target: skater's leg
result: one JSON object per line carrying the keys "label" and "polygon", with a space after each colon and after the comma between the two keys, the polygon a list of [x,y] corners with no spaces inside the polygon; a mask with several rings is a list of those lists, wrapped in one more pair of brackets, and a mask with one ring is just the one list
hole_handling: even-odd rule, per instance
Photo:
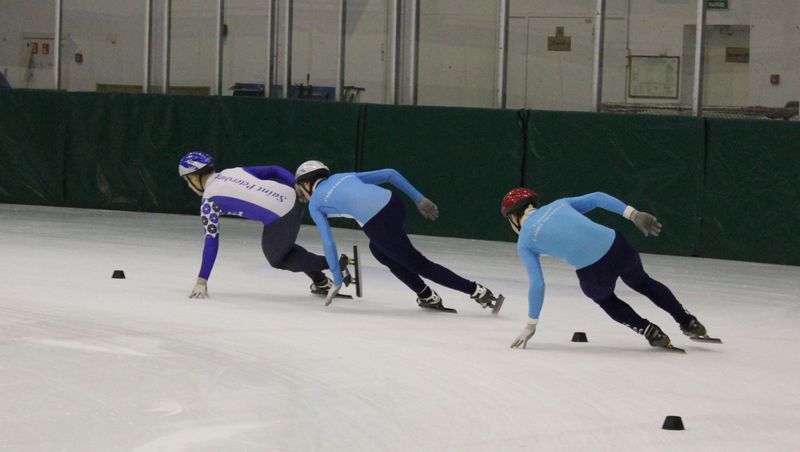
{"label": "skater's leg", "polygon": [[590,266],[577,271],[580,286],[585,295],[596,303],[614,320],[632,329],[642,335],[649,322],[640,316],[626,303],[617,297],[614,292],[617,276],[607,264],[602,260]]}
{"label": "skater's leg", "polygon": [[406,269],[405,267],[394,261],[387,256],[376,247],[373,242],[370,242],[369,247],[373,255],[380,263],[389,268],[390,271],[402,282],[413,291],[418,294],[424,290],[427,287],[423,280],[416,274]]}
{"label": "skater's leg", "polygon": [[663,284],[650,277],[644,270],[639,253],[619,234],[611,248],[617,248],[620,255],[624,260],[621,266],[620,276],[624,283],[649,299],[656,305],[668,313],[680,324],[685,324],[691,321],[692,317],[685,309],[670,290]]}
{"label": "skater's leg", "polygon": [[464,293],[471,294],[475,291],[476,284],[460,276],[443,266],[429,260],[416,249],[410,241],[404,229],[405,209],[399,197],[393,194],[389,203],[374,217],[364,225],[363,229],[373,245],[379,249],[381,253],[410,272],[450,288]]}
{"label": "skater's leg", "polygon": [[264,226],[262,234],[262,249],[265,256],[272,267],[295,272],[303,272],[316,283],[327,280],[322,270],[329,268],[325,257],[311,253],[295,243],[298,235],[302,217],[303,207],[298,202],[288,214],[270,224]]}
{"label": "skater's leg", "polygon": [[625,302],[612,294],[611,297],[601,300],[593,300],[614,320],[628,327],[641,334],[643,334],[650,321],[641,317]]}

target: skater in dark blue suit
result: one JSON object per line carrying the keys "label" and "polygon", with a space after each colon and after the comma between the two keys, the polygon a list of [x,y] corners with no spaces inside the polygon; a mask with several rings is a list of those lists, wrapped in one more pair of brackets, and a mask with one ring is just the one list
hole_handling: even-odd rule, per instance
{"label": "skater in dark blue suit", "polygon": [[389,268],[391,272],[416,294],[418,305],[425,308],[444,309],[441,297],[423,281],[422,277],[447,287],[467,294],[484,308],[491,307],[495,313],[499,309],[498,300],[489,289],[473,281],[469,281],[446,268],[429,260],[412,245],[404,229],[405,209],[403,202],[396,194],[377,185],[388,183],[399,189],[413,200],[421,214],[431,221],[438,217],[438,207],[418,191],[401,175],[392,168],[366,172],[330,174],[328,167],[318,161],[308,161],[300,165],[296,173],[298,199],[308,199],[310,213],[320,232],[326,257],[334,279],[333,286],[328,295],[328,303],[338,291],[343,281],[335,242],[327,218],[333,216],[354,218],[370,240],[370,250],[377,260]]}

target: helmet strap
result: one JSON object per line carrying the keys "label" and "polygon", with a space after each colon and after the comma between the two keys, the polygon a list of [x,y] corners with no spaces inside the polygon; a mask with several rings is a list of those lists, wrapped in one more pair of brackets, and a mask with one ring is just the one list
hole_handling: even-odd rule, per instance
{"label": "helmet strap", "polygon": [[204,191],[204,185],[203,179],[204,179],[202,175],[199,175],[199,186],[194,182],[193,178],[190,178],[191,175],[187,175],[186,178],[187,181],[190,185],[198,194],[202,194]]}
{"label": "helmet strap", "polygon": [[305,198],[305,202],[310,202],[311,197],[313,192],[316,187],[316,182],[313,183],[313,186],[308,184],[312,184],[308,181],[304,181],[297,184],[300,194]]}
{"label": "helmet strap", "polygon": [[512,214],[507,217],[507,218],[512,228],[516,234],[520,234],[521,225],[518,219],[517,215]]}
{"label": "helmet strap", "polygon": [[520,219],[520,228],[528,218],[531,215],[538,210],[537,208],[532,205],[528,205]]}
{"label": "helmet strap", "polygon": [[519,234],[522,227],[524,223],[530,215],[539,210],[532,205],[528,205],[524,211],[516,214],[510,214],[507,218],[511,226],[515,233]]}

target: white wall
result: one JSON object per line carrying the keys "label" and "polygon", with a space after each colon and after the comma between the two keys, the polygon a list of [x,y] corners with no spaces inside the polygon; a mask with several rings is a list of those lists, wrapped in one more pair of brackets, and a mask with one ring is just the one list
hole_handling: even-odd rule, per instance
{"label": "white wall", "polygon": [[23,33],[53,34],[54,8],[51,0],[0,0],[0,71],[5,73],[12,87],[53,88],[53,69],[44,69],[35,71],[30,81],[26,83],[26,70],[28,62],[28,55],[25,51],[22,37]]}
{"label": "white wall", "polygon": [[420,13],[418,87],[418,103],[424,105],[477,106],[490,107],[494,105],[495,81],[497,70],[498,10],[496,2],[484,0],[428,0],[421,2]]}
{"label": "white wall", "polygon": [[[496,74],[497,2],[493,0],[422,0],[420,13],[419,104],[493,106]],[[97,83],[141,84],[143,2],[127,0],[65,0],[63,86],[72,90],[93,90]],[[708,11],[708,24],[750,25],[750,56],[745,93],[736,102],[745,105],[781,106],[800,95],[800,6],[796,0],[730,0],[730,11]],[[683,69],[694,63],[685,54],[684,27],[695,22],[696,0],[609,0],[606,44],[605,99],[617,102],[634,101],[626,97],[627,55],[657,55],[680,56]],[[509,84],[524,89],[521,99],[559,108],[582,109],[588,104],[585,73],[591,73],[591,59],[582,57],[568,64],[577,76],[563,75],[557,90],[546,83],[534,83],[536,62],[547,64],[547,60],[530,53],[530,39],[540,40],[527,24],[534,19],[551,26],[560,18],[593,20],[595,0],[511,0],[511,12],[518,24],[525,23],[524,51],[512,52],[508,67],[527,70],[527,74],[509,73]],[[345,84],[366,87],[362,101],[385,102],[389,50],[387,0],[349,0]],[[293,83],[304,83],[307,72],[313,85],[335,85],[338,0],[295,0]],[[173,0],[174,13],[171,76],[173,85],[212,85],[214,69],[214,0]],[[229,34],[225,41],[224,88],[238,82],[264,83],[265,75],[267,2],[260,0],[226,0]],[[21,34],[53,32],[53,0],[0,0],[0,71],[6,72],[13,86],[25,86],[26,61]],[[161,0],[157,0],[153,55],[153,80],[160,83]],[[52,71],[38,71],[29,86],[45,88],[52,84]],[[575,49],[591,48],[591,42],[573,42]],[[781,75],[779,86],[770,85],[770,74]],[[73,61],[77,51],[85,56],[82,65]],[[572,38],[586,40],[588,35],[580,31]],[[681,84],[688,84],[684,69]],[[712,70],[725,71],[724,63]],[[512,59],[525,58],[524,64]]]}

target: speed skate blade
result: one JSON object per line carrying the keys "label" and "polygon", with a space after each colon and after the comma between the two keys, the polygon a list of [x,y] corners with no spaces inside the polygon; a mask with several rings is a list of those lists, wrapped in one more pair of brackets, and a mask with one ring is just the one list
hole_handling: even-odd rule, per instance
{"label": "speed skate blade", "polygon": [[444,307],[443,305],[426,306],[420,305],[420,308],[433,311],[439,311],[447,313],[456,314],[459,312],[456,309]]}
{"label": "speed skate blade", "polygon": [[360,257],[358,248],[355,244],[353,247],[353,262],[354,270],[355,274],[354,281],[356,288],[356,296],[360,298],[363,294],[361,266]]}
{"label": "speed skate blade", "polygon": [[693,336],[695,337],[690,337],[691,340],[696,342],[721,344],[723,343],[721,339],[720,338],[704,336]]}
{"label": "speed skate blade", "polygon": [[687,352],[683,349],[678,347],[673,346],[670,342],[666,347],[659,347],[665,350],[670,352],[681,353],[685,354]]}

